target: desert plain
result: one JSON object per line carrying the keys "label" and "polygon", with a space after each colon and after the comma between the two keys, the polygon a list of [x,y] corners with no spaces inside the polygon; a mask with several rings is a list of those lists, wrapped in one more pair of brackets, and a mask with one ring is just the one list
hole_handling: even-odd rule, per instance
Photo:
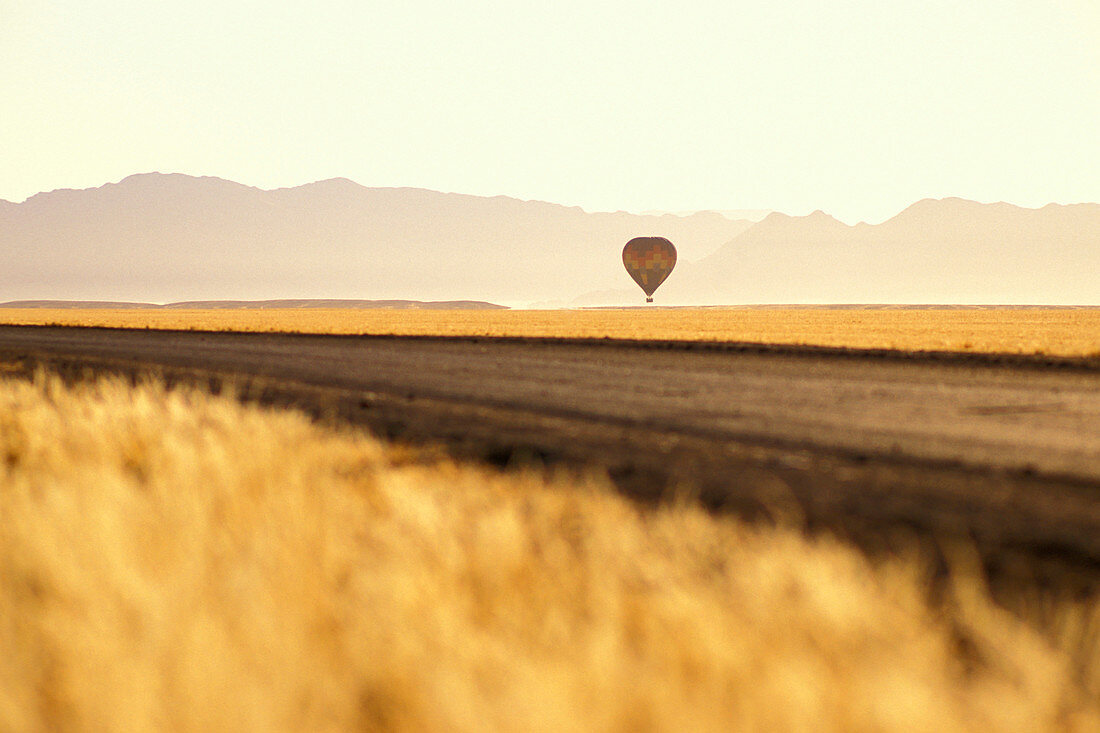
{"label": "desert plain", "polygon": [[[1100,353],[1100,311],[1088,309],[653,309],[547,311],[97,310],[0,309],[3,324],[65,325],[54,353],[66,379],[51,374],[48,348],[2,345],[6,377],[0,384],[0,483],[4,488],[0,532],[0,730],[174,729],[327,730],[679,730],[884,730],[1095,730],[1100,721],[1100,600],[1094,592],[1051,593],[1022,586],[994,593],[976,546],[953,540],[940,558],[919,547],[871,554],[828,531],[809,532],[796,515],[751,520],[709,508],[688,492],[654,502],[633,500],[596,465],[578,471],[526,464],[501,468],[457,458],[441,443],[378,440],[334,412],[305,414],[258,403],[226,382],[219,396],[185,385],[151,361],[144,377],[132,351],[121,379],[109,363],[85,372],[74,344],[91,335],[77,326],[210,332],[477,337],[476,350],[492,349],[492,337],[731,342],[1087,358]],[[810,444],[741,460],[746,473],[721,473],[730,492],[753,480],[776,483],[835,461],[830,492],[852,478],[891,473],[873,458],[817,458]],[[979,485],[977,504],[1041,486],[1043,478],[1020,474],[1018,487],[995,469]],[[369,390],[354,399],[371,410],[418,410],[420,389],[404,388],[389,402]],[[1026,403],[970,415],[1007,424],[1044,418]],[[631,432],[597,420],[590,429],[623,446]],[[751,461],[793,463],[761,480]],[[650,442],[655,456],[677,435],[668,425]],[[476,404],[452,419],[470,428],[482,417]],[[1066,377],[1080,391],[1095,379],[1087,372]],[[582,348],[578,369],[600,369]],[[734,441],[707,443],[705,450],[735,450]],[[1029,381],[1008,368],[993,380]],[[354,369],[370,374],[369,358]],[[533,422],[561,420],[549,412]]]}
{"label": "desert plain", "polygon": [[777,307],[662,308],[658,307],[531,310],[302,309],[257,309],[239,308],[162,310],[59,308],[0,308],[0,324],[321,334],[474,337],[515,337],[739,342],[913,351],[958,351],[1082,357],[1100,355],[1100,308],[1016,307]]}

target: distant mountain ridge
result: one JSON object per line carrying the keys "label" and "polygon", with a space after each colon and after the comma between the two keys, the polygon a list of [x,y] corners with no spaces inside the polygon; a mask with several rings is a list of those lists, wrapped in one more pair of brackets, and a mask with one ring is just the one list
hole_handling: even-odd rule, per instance
{"label": "distant mountain ridge", "polygon": [[520,303],[613,286],[620,281],[620,246],[639,232],[657,232],[705,255],[752,225],[713,214],[642,216],[625,213],[588,213],[579,208],[503,197],[481,197],[407,188],[366,188],[346,179],[333,179],[291,188],[263,190],[220,179],[156,173],[137,175],[93,189],[52,191],[0,208],[0,298],[153,301],[322,297],[364,299],[475,300]]}
{"label": "distant mountain ridge", "polygon": [[1010,304],[1100,304],[1100,204],[1048,205],[1034,210],[1003,203],[983,204],[957,198],[921,200],[881,224],[847,225],[819,211],[802,218],[773,213],[697,264],[695,277],[672,287],[666,297],[685,299],[705,290],[737,303],[987,303]]}
{"label": "distant mountain ridge", "polygon": [[551,203],[400,188],[367,188],[342,177],[291,188],[264,190],[216,178],[150,173],[87,190],[64,189],[35,195],[18,204],[0,201],[0,300],[186,301],[300,299],[483,301],[510,304],[549,302],[594,305],[640,302],[640,294],[622,268],[621,246],[636,235],[665,236],[677,245],[681,256],[675,271],[656,294],[658,304],[810,303],[909,303],[1100,304],[1100,204],[1049,205],[1035,210],[954,198],[919,201],[883,223],[847,225],[820,211],[799,218],[773,212],[754,224],[704,212],[687,216],[592,213]]}

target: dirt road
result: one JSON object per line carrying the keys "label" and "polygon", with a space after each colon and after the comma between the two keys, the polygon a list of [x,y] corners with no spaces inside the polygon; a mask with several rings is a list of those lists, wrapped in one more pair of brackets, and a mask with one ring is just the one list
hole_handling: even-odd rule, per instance
{"label": "dirt road", "polygon": [[1100,580],[1100,364],[1013,358],[929,356],[729,345],[641,344],[541,340],[339,337],[0,326],[0,359],[24,369],[43,362],[63,371],[88,368],[135,373],[153,367],[170,377],[220,382],[230,375],[252,397],[272,404],[290,404],[368,426],[388,437],[448,444],[455,452],[501,463],[531,460],[603,467],[627,493],[653,499],[673,489],[696,493],[710,506],[749,515],[770,514],[839,532],[871,547],[893,547],[912,538],[950,542],[959,537],[976,546],[993,574],[1029,574],[1053,582],[1096,586]]}

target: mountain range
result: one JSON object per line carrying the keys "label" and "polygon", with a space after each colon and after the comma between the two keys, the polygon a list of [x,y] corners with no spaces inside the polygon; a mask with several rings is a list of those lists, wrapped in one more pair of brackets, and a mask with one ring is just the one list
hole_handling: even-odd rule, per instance
{"label": "mountain range", "polygon": [[[917,303],[1100,304],[1100,204],[1054,205],[1032,210],[1003,203],[983,204],[956,198],[920,200],[884,223],[847,225],[819,211],[801,218],[774,213],[698,263],[698,268],[721,300],[753,303]],[[700,282],[679,284],[678,298],[688,298],[703,286]]]}
{"label": "mountain range", "polygon": [[734,220],[715,212],[654,215],[586,212],[580,208],[504,197],[481,197],[408,188],[369,188],[341,178],[290,188],[263,190],[216,178],[150,173],[91,189],[42,192],[19,204],[0,200],[0,300],[47,299],[152,301],[307,298],[485,300],[517,306],[533,303],[587,305],[639,303],[641,295],[621,267],[621,246],[634,235],[666,236],[681,253],[676,269],[657,293],[658,304],[798,303],[977,303],[1100,304],[1100,204],[1050,205],[1037,209],[952,199],[919,201],[884,223],[847,225],[820,211],[800,218],[772,212],[760,221]]}
{"label": "mountain range", "polygon": [[0,300],[57,298],[142,301],[303,298],[482,300],[518,304],[577,295],[622,284],[621,246],[638,232],[655,233],[681,243],[683,250],[708,254],[753,224],[715,214],[641,216],[625,213],[588,213],[579,208],[503,197],[480,197],[407,188],[368,188],[341,178],[291,188],[263,190],[216,178],[156,173],[137,175],[93,189],[56,191],[34,195],[21,204],[0,204]]}

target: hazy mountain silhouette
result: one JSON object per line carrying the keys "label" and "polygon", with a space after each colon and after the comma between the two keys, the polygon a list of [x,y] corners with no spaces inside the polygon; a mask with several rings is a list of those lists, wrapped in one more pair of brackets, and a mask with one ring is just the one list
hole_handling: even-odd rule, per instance
{"label": "hazy mountain silhouette", "polygon": [[1100,204],[1049,205],[1039,209],[1027,209],[1003,203],[983,204],[956,198],[919,201],[884,223],[849,226],[819,211],[800,218],[773,213],[683,273],[674,273],[658,293],[658,300],[669,303],[924,303],[1100,304]]}
{"label": "hazy mountain silhouette", "polygon": [[[953,199],[919,201],[884,223],[849,226],[819,211],[801,218],[772,213],[756,224],[706,212],[684,217],[583,212],[580,208],[501,197],[489,198],[405,188],[367,188],[341,178],[269,192],[216,178],[144,173],[99,188],[41,193],[20,204],[0,201],[0,300],[47,299],[155,301],[300,298],[456,300],[587,305],[640,303],[644,298],[621,266],[621,247],[633,236],[665,236],[682,251],[676,269],[655,296],[660,304],[780,303],[1100,303],[1100,204],[1050,205],[1037,209]],[[694,263],[685,252],[713,253]]]}
{"label": "hazy mountain silhouette", "polygon": [[587,213],[580,208],[501,197],[480,197],[407,188],[367,188],[345,179],[333,179],[292,188],[267,191],[215,178],[150,173],[93,189],[56,191],[35,195],[19,205],[0,201],[0,300],[58,299],[155,301],[212,299],[341,298],[443,300],[475,299],[511,303],[574,297],[580,293],[622,285],[622,244],[641,233],[664,236],[701,255],[712,251],[753,224],[706,212],[687,216],[642,216],[625,213]]}

